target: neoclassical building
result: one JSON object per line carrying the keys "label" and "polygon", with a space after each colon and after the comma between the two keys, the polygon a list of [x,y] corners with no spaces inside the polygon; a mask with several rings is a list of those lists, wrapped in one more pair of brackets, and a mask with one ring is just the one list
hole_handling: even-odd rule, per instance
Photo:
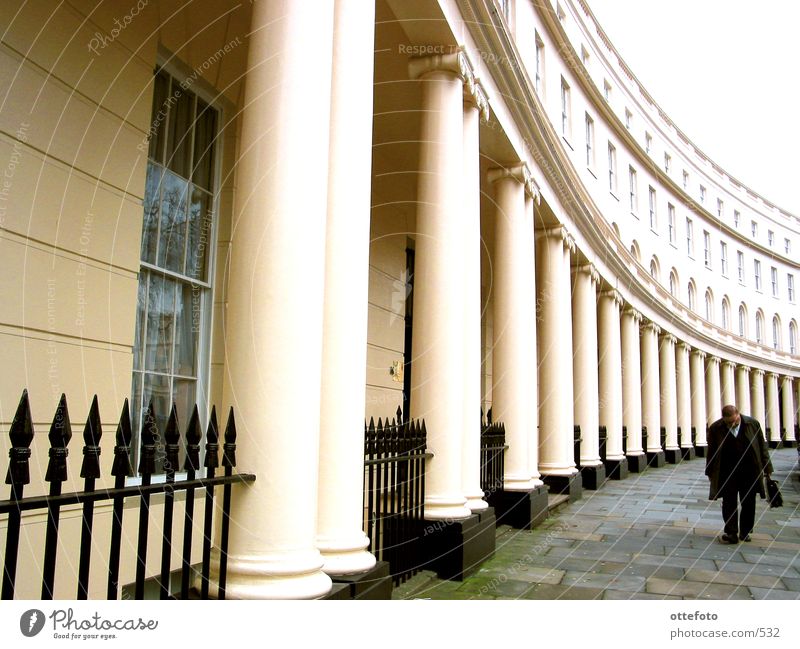
{"label": "neoclassical building", "polygon": [[[254,484],[237,488],[231,518],[227,595],[242,598],[327,597],[336,581],[373,570],[376,561],[364,529],[364,420],[405,413],[427,429],[424,514],[441,548],[466,546],[512,502],[537,523],[550,493],[580,498],[581,489],[704,454],[706,427],[728,402],[761,421],[772,447],[794,444],[800,400],[799,332],[800,220],[723,170],[670,120],[620,57],[584,0],[257,0],[8,2],[2,14],[0,126],[3,374],[0,380],[0,451],[6,456],[8,431],[22,389],[29,391],[34,428],[33,457],[47,456],[47,428],[61,393],[67,394],[73,419],[85,418],[95,393],[102,407],[104,466],[113,459],[113,433],[124,398],[130,400],[135,436],[151,399],[163,424],[173,402],[183,423],[196,403],[205,422],[212,404],[236,411],[239,467],[258,476]],[[504,504],[493,514],[481,486],[481,410],[505,426]],[[44,460],[38,460],[27,494],[45,493]],[[34,549],[20,557],[20,572],[38,570]],[[72,450],[69,481],[78,490],[78,450]],[[69,566],[69,548],[60,548],[59,565]],[[104,596],[100,574],[89,596]],[[133,567],[123,565],[121,581],[131,580]],[[66,508],[63,525],[78,525]]]}

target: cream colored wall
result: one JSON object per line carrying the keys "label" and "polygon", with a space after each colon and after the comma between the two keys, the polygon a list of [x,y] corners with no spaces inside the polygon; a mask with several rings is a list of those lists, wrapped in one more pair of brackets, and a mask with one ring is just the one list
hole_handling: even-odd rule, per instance
{"label": "cream colored wall", "polygon": [[[73,432],[66,491],[81,490],[80,468],[83,426],[93,394],[98,394],[103,429],[100,486],[109,486],[115,429],[123,401],[130,394],[146,160],[146,137],[151,125],[152,79],[160,51],[197,86],[220,93],[227,123],[223,140],[212,339],[210,402],[221,402],[223,362],[222,313],[226,297],[225,264],[230,239],[237,139],[236,105],[240,103],[246,59],[250,4],[201,0],[184,9],[178,1],[102,2],[79,0],[64,2],[8,0],[0,13],[0,86],[7,90],[0,112],[0,301],[0,361],[6,369],[0,378],[0,456],[7,457],[9,427],[23,388],[29,391],[35,434],[31,464],[32,483],[26,487],[25,496],[46,493],[47,433],[61,391],[67,394]],[[25,516],[17,584],[17,597],[39,598],[44,528],[43,514]],[[56,598],[75,598],[80,511],[73,507],[63,509],[56,579]],[[92,565],[91,597],[104,597],[110,510],[98,505],[95,523],[96,550]],[[138,504],[130,500],[126,505],[121,584],[134,579]],[[154,506],[147,571],[155,574],[161,555],[158,529],[162,508]],[[6,521],[0,519],[0,555],[4,550]],[[177,506],[175,529],[182,535],[182,507]],[[195,557],[199,556],[201,532],[195,531]],[[223,427],[226,413],[219,413]]]}

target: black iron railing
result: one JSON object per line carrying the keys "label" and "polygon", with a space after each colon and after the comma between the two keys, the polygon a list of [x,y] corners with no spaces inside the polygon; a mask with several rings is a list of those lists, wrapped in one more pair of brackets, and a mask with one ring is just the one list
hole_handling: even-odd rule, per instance
{"label": "black iron railing", "polygon": [[[200,597],[208,598],[215,487],[223,485],[223,498],[218,597],[224,599],[225,593],[231,485],[255,481],[253,474],[234,474],[236,442],[235,420],[231,409],[224,434],[223,459],[224,476],[214,477],[219,461],[219,435],[215,411],[213,407],[206,433],[205,458],[206,478],[199,478],[201,431],[197,407],[193,411],[185,435],[185,479],[176,480],[181,439],[175,405],[170,413],[162,444],[152,403],[143,417],[139,471],[141,485],[125,487],[125,478],[133,474],[130,459],[132,435],[129,407],[126,399],[117,425],[112,474],[115,479],[113,489],[96,489],[95,482],[101,475],[99,459],[102,430],[97,397],[93,399],[83,434],[83,459],[80,475],[84,479],[83,492],[62,493],[62,485],[67,479],[69,444],[72,434],[66,398],[62,393],[49,433],[50,449],[45,481],[51,485],[47,496],[23,497],[24,486],[30,483],[29,461],[34,434],[27,390],[23,393],[10,429],[11,444],[6,484],[10,484],[10,499],[0,502],[0,514],[8,515],[1,599],[14,599],[20,536],[23,512],[47,510],[47,524],[43,559],[41,599],[53,599],[61,507],[72,505],[82,505],[82,519],[76,599],[88,599],[89,571],[93,548],[102,544],[93,531],[95,502],[113,501],[113,515],[109,541],[107,599],[118,599],[120,563],[122,555],[123,505],[126,498],[139,498],[139,510],[134,597],[144,599],[148,537],[151,517],[150,496],[164,493],[160,575],[158,579],[161,598],[188,598],[192,573],[191,556],[195,490],[205,491],[204,537]],[[174,496],[176,491],[186,491],[184,514],[180,593],[173,595],[169,587],[173,533]],[[164,458],[165,482],[151,484],[158,456]]]}
{"label": "black iron railing", "polygon": [[426,430],[424,421],[404,421],[399,407],[396,416],[392,421],[379,419],[377,425],[372,418],[365,427],[365,475],[364,490],[365,532],[369,538],[371,550],[378,560],[389,562],[394,584],[398,585],[417,572],[424,562],[422,542],[424,522],[425,466],[430,454],[426,453]]}
{"label": "black iron railing", "polygon": [[598,429],[598,434],[599,454],[601,461],[605,462],[607,457],[607,443],[608,437],[607,426],[601,424]]}
{"label": "black iron railing", "polygon": [[580,470],[582,466],[581,461],[581,444],[582,440],[581,427],[580,425],[573,425],[573,457],[576,468]]}
{"label": "black iron railing", "polygon": [[505,428],[503,422],[492,422],[491,408],[488,413],[488,417],[485,421],[481,410],[480,464],[480,483],[485,499],[491,506],[496,507],[504,488],[504,457],[507,446],[505,438]]}

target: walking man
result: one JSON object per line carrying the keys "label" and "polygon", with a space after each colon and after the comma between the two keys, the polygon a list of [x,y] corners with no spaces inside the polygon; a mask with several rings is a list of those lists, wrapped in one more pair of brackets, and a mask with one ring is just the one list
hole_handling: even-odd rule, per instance
{"label": "walking man", "polygon": [[[722,513],[724,521],[724,531],[718,540],[724,544],[736,544],[739,540],[749,542],[755,519],[755,497],[757,493],[765,498],[763,476],[769,477],[773,470],[767,449],[766,442],[759,422],[751,417],[740,414],[734,405],[725,405],[722,410],[722,418],[714,422],[709,428],[707,440],[708,446],[705,474],[709,477],[710,483],[709,499],[714,500],[722,497]],[[741,516],[738,510],[741,502]]]}

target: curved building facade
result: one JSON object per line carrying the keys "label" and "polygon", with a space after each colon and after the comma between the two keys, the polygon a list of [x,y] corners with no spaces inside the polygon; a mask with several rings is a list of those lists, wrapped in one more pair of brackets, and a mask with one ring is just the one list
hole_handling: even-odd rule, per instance
{"label": "curved building facade", "polygon": [[[525,510],[521,527],[540,521],[550,492],[575,498],[611,479],[704,455],[706,427],[729,402],[760,421],[773,448],[794,445],[800,404],[800,220],[734,178],[696,147],[652,99],[617,53],[584,0],[325,0],[310,19],[304,2],[271,0],[243,3],[197,0],[189,8],[164,0],[123,7],[75,0],[52,9],[23,1],[4,14],[0,72],[7,92],[0,108],[0,159],[6,167],[0,200],[3,282],[3,365],[16,368],[0,381],[0,420],[7,431],[22,388],[29,389],[34,428],[44,430],[62,391],[77,421],[98,393],[109,464],[118,412],[128,397],[136,430],[151,400],[163,424],[173,402],[183,423],[197,402],[204,422],[212,404],[234,408],[239,429],[239,467],[258,476],[255,484],[237,489],[231,519],[227,596],[247,598],[324,598],[335,583],[376,570],[364,514],[364,419],[402,416],[424,421],[427,432],[424,514],[431,562],[451,546],[486,551],[484,531],[507,512]],[[492,499],[481,485],[481,419],[490,413],[505,429],[503,497]],[[29,493],[45,493],[44,468],[33,476]],[[21,558],[21,572],[38,568],[33,550]],[[36,435],[33,453],[47,453],[45,435]],[[122,566],[122,584],[136,566]]]}

